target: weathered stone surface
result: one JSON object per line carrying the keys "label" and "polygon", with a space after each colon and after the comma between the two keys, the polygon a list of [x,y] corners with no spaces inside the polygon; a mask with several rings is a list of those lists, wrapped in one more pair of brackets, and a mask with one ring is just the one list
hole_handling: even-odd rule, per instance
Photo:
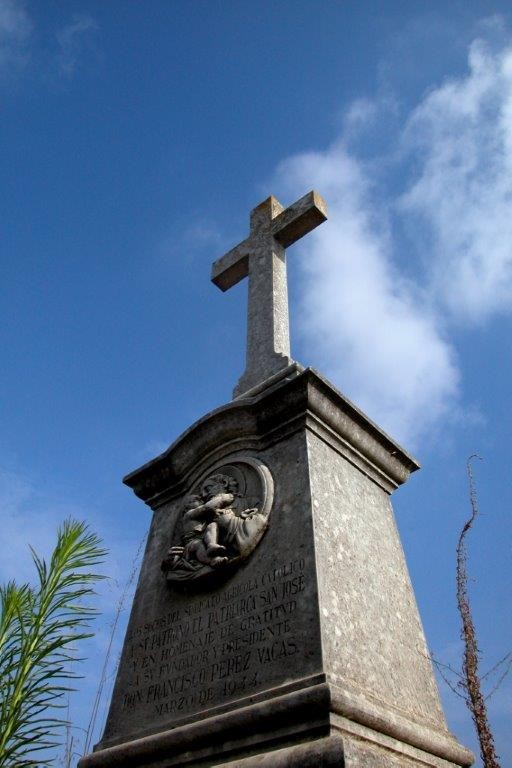
{"label": "weathered stone surface", "polygon": [[248,275],[249,280],[246,369],[233,394],[238,396],[291,364],[290,352],[285,249],[326,220],[326,204],[318,193],[312,191],[285,210],[273,195],[252,210],[250,218],[250,236],[214,263],[212,270],[212,281],[224,292]]}
{"label": "weathered stone surface", "polygon": [[341,768],[345,765],[344,758],[343,741],[335,736],[307,742],[280,749],[272,750],[264,754],[213,764],[214,768],[317,768],[321,766],[325,768]]}
{"label": "weathered stone surface", "polygon": [[[232,705],[236,701],[320,673],[322,668],[315,567],[307,476],[300,476],[296,468],[307,463],[306,447],[301,435],[296,433],[287,440],[258,453],[258,457],[279,480],[274,492],[274,504],[269,527],[254,554],[233,574],[211,587],[194,592],[180,590],[167,583],[160,570],[160,564],[172,538],[182,506],[182,496],[156,507],[106,729],[103,742],[111,744],[142,733],[150,733],[177,724],[199,712]],[[241,458],[245,453],[230,453],[222,459],[227,463]]]}
{"label": "weathered stone surface", "polygon": [[[425,765],[437,768],[471,764],[472,756],[450,735],[443,716],[388,496],[419,465],[318,374],[308,369],[213,412],[195,424],[161,456],[124,479],[154,509],[154,516],[105,732],[96,752],[81,761],[81,768],[100,766],[238,766],[242,768],[321,765],[365,768]],[[216,584],[183,590],[169,585],[159,568],[183,514],[183,500],[214,467],[242,460],[245,456],[262,463],[272,476],[274,496],[268,527],[256,549],[235,570],[221,573]]]}
{"label": "weathered stone surface", "polygon": [[288,688],[273,691],[272,698],[240,703],[238,707],[230,711],[205,717],[152,735],[140,737],[118,745],[106,747],[84,758],[80,763],[81,768],[94,768],[98,766],[150,766],[154,768],[181,766],[211,765],[220,761],[243,757],[254,752],[254,746],[272,751],[280,744],[315,741],[329,733],[329,691],[326,683],[313,680],[309,686],[289,692]]}
{"label": "weathered stone surface", "polygon": [[309,431],[307,438],[314,535],[317,561],[324,669],[333,685],[342,690],[341,696],[360,705],[378,700],[398,716],[408,715],[414,720],[436,727],[444,720],[419,617],[388,495],[372,480],[366,477],[322,439]]}

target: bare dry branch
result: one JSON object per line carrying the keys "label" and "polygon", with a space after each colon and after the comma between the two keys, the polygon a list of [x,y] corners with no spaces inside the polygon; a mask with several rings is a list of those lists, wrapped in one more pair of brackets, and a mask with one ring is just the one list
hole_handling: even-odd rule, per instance
{"label": "bare dry branch", "polygon": [[462,622],[461,637],[464,643],[464,649],[462,669],[464,677],[463,688],[466,694],[465,698],[476,728],[479,740],[481,757],[485,768],[500,768],[495,749],[493,736],[489,724],[485,700],[481,690],[481,683],[478,672],[479,652],[469,599],[467,585],[468,581],[467,562],[466,537],[472,526],[479,512],[476,490],[472,466],[472,460],[481,458],[475,454],[468,458],[467,467],[471,515],[464,525],[460,534],[457,547],[457,555],[456,578],[458,607]]}

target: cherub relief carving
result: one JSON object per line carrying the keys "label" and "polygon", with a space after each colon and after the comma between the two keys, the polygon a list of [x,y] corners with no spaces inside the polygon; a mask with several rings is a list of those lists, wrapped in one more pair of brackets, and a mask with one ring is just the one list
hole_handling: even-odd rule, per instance
{"label": "cherub relief carving", "polygon": [[[213,571],[237,562],[249,555],[257,545],[268,525],[268,516],[270,509],[269,498],[272,482],[268,469],[259,462],[247,459],[219,469],[225,469],[208,475],[199,485],[199,493],[192,493],[185,498],[181,514],[181,532],[178,543],[171,546],[162,564],[162,569],[169,581],[181,581],[206,576]],[[250,497],[254,504],[256,490],[256,506],[244,506]]]}

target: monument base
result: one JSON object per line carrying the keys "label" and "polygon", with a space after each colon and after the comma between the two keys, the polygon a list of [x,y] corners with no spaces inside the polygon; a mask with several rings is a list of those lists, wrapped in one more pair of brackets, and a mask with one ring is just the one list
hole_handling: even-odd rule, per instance
{"label": "monument base", "polygon": [[439,768],[452,768],[471,765],[474,756],[445,731],[435,731],[419,723],[384,720],[376,708],[375,713],[355,711],[353,704],[344,706],[321,676],[304,682],[305,687],[280,693],[276,690],[265,693],[273,697],[252,703],[239,702],[237,710],[215,714],[204,713],[204,719],[166,731],[96,751],[80,761],[80,768],[115,768],[122,765],[137,768],[174,768],[181,766],[201,768],[335,768],[406,768],[416,766]]}
{"label": "monument base", "polygon": [[[295,369],[202,418],[163,454],[126,477],[125,482],[155,511],[103,738],[92,753],[80,760],[80,768],[271,767],[394,768],[470,766],[474,758],[447,729],[389,498],[419,464],[312,369]],[[203,530],[200,515],[211,515]]]}

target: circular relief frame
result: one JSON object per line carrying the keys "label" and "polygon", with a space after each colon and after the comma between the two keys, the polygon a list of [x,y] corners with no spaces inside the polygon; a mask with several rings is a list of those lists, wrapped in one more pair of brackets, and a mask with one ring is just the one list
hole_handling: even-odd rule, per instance
{"label": "circular relief frame", "polygon": [[161,564],[162,571],[170,584],[188,586],[213,582],[232,573],[239,565],[251,555],[260,542],[268,527],[274,494],[274,483],[269,469],[257,458],[246,456],[238,456],[219,462],[205,471],[191,487],[187,495],[183,498],[171,546]]}

